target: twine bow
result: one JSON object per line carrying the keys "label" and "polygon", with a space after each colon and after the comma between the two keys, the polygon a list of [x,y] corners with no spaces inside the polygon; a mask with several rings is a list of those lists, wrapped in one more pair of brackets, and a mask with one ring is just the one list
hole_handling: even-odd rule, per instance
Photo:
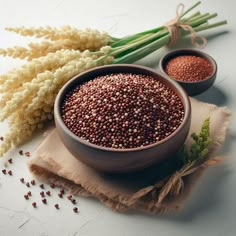
{"label": "twine bow", "polygon": [[171,45],[176,42],[177,42],[180,36],[180,31],[181,27],[184,31],[189,31],[191,35],[191,41],[193,45],[199,48],[203,48],[205,47],[207,43],[207,39],[203,37],[197,35],[196,33],[190,24],[183,22],[180,20],[184,11],[184,3],[183,5],[182,3],[178,5],[176,9],[176,17],[165,24],[170,34],[170,40],[169,45]]}

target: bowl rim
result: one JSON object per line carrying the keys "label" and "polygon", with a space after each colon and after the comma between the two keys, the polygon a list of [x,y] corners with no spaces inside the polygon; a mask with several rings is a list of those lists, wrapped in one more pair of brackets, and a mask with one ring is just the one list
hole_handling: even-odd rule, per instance
{"label": "bowl rim", "polygon": [[[181,48],[179,49],[171,50],[161,57],[160,61],[159,62],[159,67],[162,73],[163,73],[171,79],[183,84],[199,84],[209,80],[215,77],[218,69],[217,64],[214,58],[205,52],[202,51],[197,49],[185,48]],[[190,53],[186,55],[192,55],[201,57],[207,60],[211,63],[213,70],[212,74],[204,79],[199,81],[188,81],[180,80],[170,76],[166,73],[164,69],[164,65],[168,60],[181,55],[184,55],[184,52]],[[181,53],[180,55],[177,53]],[[173,55],[175,56],[172,56]]]}
{"label": "bowl rim", "polygon": [[[105,65],[90,69],[75,76],[66,83],[60,90],[56,97],[54,105],[54,118],[59,124],[63,129],[65,133],[75,140],[89,147],[99,150],[110,152],[114,152],[118,153],[123,152],[134,152],[149,149],[161,144],[165,143],[181,131],[184,126],[191,118],[191,105],[189,97],[186,92],[178,83],[164,75],[157,70],[144,66],[133,64],[114,64],[110,65]],[[113,148],[101,146],[92,143],[81,138],[76,135],[71,131],[69,129],[65,124],[62,119],[61,114],[61,103],[63,100],[65,95],[68,91],[67,90],[71,88],[77,79],[79,81],[80,78],[85,76],[93,72],[93,71],[104,70],[108,68],[112,68],[113,67],[117,68],[120,67],[126,67],[143,70],[153,73],[158,74],[158,76],[162,77],[178,90],[182,97],[182,101],[185,109],[184,117],[182,122],[177,129],[165,138],[157,142],[144,146],[133,148]],[[89,81],[95,78],[95,77],[89,80]],[[128,72],[123,72],[126,73]]]}

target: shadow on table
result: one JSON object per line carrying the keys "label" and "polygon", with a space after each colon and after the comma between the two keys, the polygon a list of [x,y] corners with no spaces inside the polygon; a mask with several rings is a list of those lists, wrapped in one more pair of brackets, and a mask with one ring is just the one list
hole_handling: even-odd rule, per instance
{"label": "shadow on table", "polygon": [[205,102],[217,105],[218,106],[223,106],[227,104],[228,103],[228,99],[225,93],[217,87],[213,85],[210,89],[205,92],[201,94],[194,97],[195,98],[203,102]]}
{"label": "shadow on table", "polygon": [[225,193],[222,189],[225,182],[232,172],[232,171],[227,164],[222,164],[215,167],[207,171],[209,172],[204,174],[205,176],[207,173],[207,178],[203,176],[196,185],[189,197],[189,199],[185,202],[183,207],[175,212],[173,211],[169,213],[162,215],[151,215],[134,211],[132,211],[125,214],[130,215],[134,214],[138,217],[150,217],[150,220],[166,221],[183,223],[190,222],[202,217],[206,212],[214,211],[214,209],[221,208],[225,205],[225,202],[223,201]]}
{"label": "shadow on table", "polygon": [[225,205],[224,198],[225,193],[222,188],[223,188],[224,184],[227,180],[226,180],[230,175],[232,173],[232,169],[230,169],[229,165],[225,164],[221,164],[208,171],[209,172],[204,174],[207,175],[207,178],[201,177],[202,178],[196,186],[191,195],[189,199],[185,204],[182,210],[173,213],[173,212],[164,216],[158,216],[158,218],[162,218],[163,220],[167,220],[179,222],[189,222],[201,217],[207,212],[213,212],[214,209],[221,208]]}
{"label": "shadow on table", "polygon": [[167,221],[171,221],[183,223],[190,222],[202,217],[206,212],[215,212],[215,209],[220,208],[224,208],[226,200],[225,185],[232,174],[235,171],[230,163],[231,157],[227,158],[227,153],[234,153],[235,151],[236,133],[230,133],[226,138],[225,143],[223,148],[219,150],[218,154],[213,156],[218,156],[222,154],[226,157],[226,161],[221,164],[208,169],[206,171],[200,178],[198,182],[194,187],[192,192],[186,201],[181,209],[162,215],[150,215],[145,213],[141,213],[136,211],[130,211],[125,214],[132,215],[134,214],[138,217],[150,217],[150,220]]}
{"label": "shadow on table", "polygon": [[[233,167],[228,163],[230,162],[226,160],[225,162],[219,165],[213,167],[207,170],[200,179],[194,188],[188,199],[183,204],[183,208],[178,210],[175,212],[173,211],[168,214],[155,216],[151,215],[150,218],[157,220],[169,221],[182,222],[189,222],[202,217],[206,212],[214,212],[218,208],[223,208],[225,204],[225,194],[224,187],[227,180],[232,174],[234,172]],[[227,152],[233,153],[235,148],[234,143],[235,145],[236,139],[236,134],[230,133],[226,139],[225,144],[223,150],[220,150],[220,153],[226,154],[227,159]],[[149,214],[144,216],[149,217]]]}

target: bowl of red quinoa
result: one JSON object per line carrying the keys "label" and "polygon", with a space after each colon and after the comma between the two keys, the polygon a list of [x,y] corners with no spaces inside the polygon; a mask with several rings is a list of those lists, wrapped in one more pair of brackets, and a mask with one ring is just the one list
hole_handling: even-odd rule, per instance
{"label": "bowl of red quinoa", "polygon": [[162,57],[159,64],[161,72],[165,74],[172,79],[179,83],[185,90],[189,96],[193,96],[198,95],[206,91],[214,84],[216,77],[217,69],[217,65],[215,61],[211,56],[204,52],[199,50],[193,49],[178,49],[169,52]]}
{"label": "bowl of red quinoa", "polygon": [[72,78],[59,92],[56,99],[54,107],[55,123],[58,134],[65,146],[74,157],[88,166],[102,172],[113,173],[128,173],[142,170],[172,158],[176,160],[176,153],[183,145],[189,132],[191,119],[191,107],[189,99],[183,88],[174,81],[152,69],[143,66],[126,64],[120,64],[97,67]]}

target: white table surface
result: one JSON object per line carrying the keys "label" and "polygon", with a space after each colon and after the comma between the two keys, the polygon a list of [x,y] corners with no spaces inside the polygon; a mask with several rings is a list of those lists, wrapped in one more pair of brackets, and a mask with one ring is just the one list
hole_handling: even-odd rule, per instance
{"label": "white table surface", "polygon": [[[32,177],[26,166],[27,157],[19,157],[17,150],[13,150],[4,156],[0,161],[0,169],[2,169],[5,161],[12,156],[14,162],[11,166],[13,173],[12,177],[0,174],[0,236],[37,236],[76,236],[133,236],[155,235],[164,236],[170,235],[193,236],[203,235],[214,236],[231,236],[236,235],[236,164],[235,160],[236,148],[235,144],[236,136],[236,123],[234,118],[229,135],[223,148],[222,152],[227,154],[230,158],[226,163],[213,167],[207,171],[198,183],[192,194],[181,211],[163,216],[152,216],[135,212],[124,214],[114,212],[104,206],[99,201],[77,197],[79,214],[73,214],[71,202],[58,199],[56,190],[52,192],[52,196],[47,206],[41,205],[36,210],[32,207],[30,201],[26,201],[23,196],[28,189],[18,180],[22,177],[30,181]],[[159,1],[155,0],[118,0],[83,1],[69,0],[42,0],[38,1],[28,0],[0,0],[0,47],[4,48],[19,44],[23,45],[30,40],[9,32],[4,31],[4,27],[19,26],[59,26],[68,24],[80,28],[90,27],[106,30],[112,35],[118,37],[144,30],[160,25],[175,16],[175,8],[180,1],[174,0]],[[228,19],[228,25],[220,28],[201,33],[202,36],[207,36],[209,42],[204,51],[214,57],[218,64],[218,70],[217,79],[214,86],[207,92],[197,97],[201,100],[216,104],[220,106],[227,106],[236,114],[236,74],[235,70],[236,40],[235,28],[236,24],[235,8],[236,4],[234,0],[216,1],[209,1],[203,0],[199,9],[206,12],[219,12],[218,20]],[[161,49],[138,63],[158,69],[159,59],[167,49]],[[23,63],[18,60],[0,57],[0,73],[6,72],[10,69]],[[23,150],[32,152],[43,136],[38,135],[22,147]],[[34,199],[40,201],[39,187],[31,188]],[[184,39],[175,47],[191,47],[188,39]],[[0,128],[0,136],[4,135],[8,128],[6,123],[1,123]],[[52,205],[57,202],[61,205],[61,209],[57,211]],[[188,6],[195,2],[185,0],[184,3]]]}

